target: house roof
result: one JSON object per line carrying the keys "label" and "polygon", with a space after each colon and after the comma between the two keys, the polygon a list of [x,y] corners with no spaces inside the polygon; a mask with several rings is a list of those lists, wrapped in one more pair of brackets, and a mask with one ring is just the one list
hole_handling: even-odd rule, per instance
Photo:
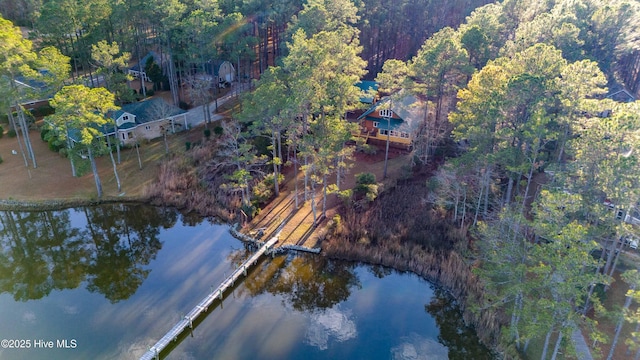
{"label": "house roof", "polygon": [[[92,127],[99,130],[105,135],[110,135],[115,133],[115,126],[112,124],[107,124],[100,126],[96,126],[92,124]],[[77,143],[81,141],[81,134],[79,129],[74,128],[70,128],[68,131],[68,135],[69,137],[72,141]]]}
{"label": "house roof", "polygon": [[137,124],[126,122],[128,123],[123,123],[122,125],[118,127],[118,129],[123,130],[129,129],[133,128],[137,126]]}
{"label": "house roof", "polygon": [[401,119],[393,118],[388,121],[385,119],[380,119],[378,118],[375,120],[379,122],[377,128],[382,130],[391,129],[395,129],[399,127],[404,123]]}
{"label": "house roof", "polygon": [[382,120],[386,119],[376,115],[376,110],[381,109],[391,109],[394,113],[395,117],[391,119],[391,129],[396,128],[406,123],[411,127],[412,123],[416,123],[417,117],[416,111],[419,109],[416,106],[418,102],[417,97],[404,93],[402,93],[392,97],[388,96],[383,98],[357,118],[358,122],[362,119],[380,121],[380,129],[387,129],[387,122]]}
{"label": "house roof", "polygon": [[[121,109],[107,115],[115,120],[125,113],[129,113],[136,116],[135,123],[125,123],[118,127],[118,130],[124,130],[134,128],[138,125],[165,118],[185,113],[186,111],[169,104],[163,98],[152,98],[147,100],[125,105]],[[109,135],[115,133],[115,124],[108,124],[98,128],[105,135]],[[80,132],[76,129],[69,129],[69,137],[77,143],[80,139]]]}
{"label": "house roof", "polygon": [[141,124],[185,113],[186,111],[175,106],[168,104],[163,98],[153,98],[125,105],[119,110],[112,115],[113,120],[117,119],[126,112],[136,116],[136,124]]}
{"label": "house roof", "polygon": [[47,86],[43,81],[22,76],[17,76],[15,79],[16,84],[25,87],[35,90],[39,91],[43,91],[46,90]]}
{"label": "house roof", "polygon": [[207,61],[204,65],[205,71],[208,75],[217,76],[219,76],[219,73],[221,65],[225,63],[229,63],[233,69],[233,64],[226,60],[215,59],[217,60],[211,60]]}
{"label": "house roof", "polygon": [[610,92],[606,97],[614,100],[620,102],[632,102],[636,100],[636,99],[630,92],[623,88],[622,89],[612,90]]}
{"label": "house roof", "polygon": [[373,91],[377,92],[379,85],[377,82],[373,81],[359,81],[354,85],[361,89],[361,91],[366,94],[360,98],[360,102],[368,104],[372,104],[375,97],[371,96],[372,91]]}
{"label": "house roof", "polygon": [[159,55],[153,51],[151,51],[145,55],[140,61],[140,62],[130,67],[130,70],[139,71],[144,71],[144,67],[146,66],[146,63],[150,57],[153,57],[155,63],[159,65],[160,65],[160,59],[161,59]]}
{"label": "house roof", "polygon": [[27,97],[31,97],[26,101],[32,101],[41,99],[46,98],[51,98],[55,93],[54,89],[50,88],[47,84],[43,79],[53,76],[47,69],[43,69],[38,71],[39,75],[38,78],[32,78],[21,75],[15,77],[14,81],[17,86],[22,89],[22,91],[26,93]]}

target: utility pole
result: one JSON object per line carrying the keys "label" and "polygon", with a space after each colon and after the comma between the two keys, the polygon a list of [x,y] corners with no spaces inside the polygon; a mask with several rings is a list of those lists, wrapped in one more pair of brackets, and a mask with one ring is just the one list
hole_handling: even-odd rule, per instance
{"label": "utility pole", "polygon": [[386,128],[387,134],[385,156],[385,158],[383,176],[383,180],[386,179],[387,175],[388,156],[389,152],[390,136],[390,121],[393,114],[392,110],[388,109],[382,109],[384,110],[380,110],[380,115],[385,118],[386,118],[387,122],[387,130]]}

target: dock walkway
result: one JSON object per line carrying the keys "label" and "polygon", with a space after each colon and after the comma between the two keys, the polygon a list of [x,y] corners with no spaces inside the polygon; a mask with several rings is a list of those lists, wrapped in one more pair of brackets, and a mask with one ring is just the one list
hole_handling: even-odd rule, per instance
{"label": "dock walkway", "polygon": [[193,321],[199,317],[202,313],[207,311],[209,306],[213,303],[216,298],[221,300],[225,291],[232,286],[238,278],[242,275],[246,276],[248,268],[255,264],[260,257],[266,252],[270,250],[278,241],[278,236],[274,236],[260,247],[256,252],[245,261],[226,279],[222,283],[222,284],[203,299],[167,333],[140,358],[140,360],[147,360],[158,359],[161,352],[187,328],[193,328]]}

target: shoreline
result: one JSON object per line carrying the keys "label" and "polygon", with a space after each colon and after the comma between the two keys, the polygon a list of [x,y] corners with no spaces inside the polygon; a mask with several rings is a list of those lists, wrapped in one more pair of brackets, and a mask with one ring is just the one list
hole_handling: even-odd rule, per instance
{"label": "shoreline", "polygon": [[480,304],[483,296],[481,285],[475,278],[471,268],[462,255],[454,250],[440,253],[426,250],[411,246],[406,246],[402,249],[393,249],[363,245],[355,246],[347,241],[333,239],[323,249],[322,254],[330,259],[359,262],[364,264],[384,266],[400,272],[410,272],[443,289],[450,294],[460,308],[465,322],[473,328],[481,342],[494,354],[497,350],[500,329],[497,314],[489,311],[476,311],[473,304]]}
{"label": "shoreline", "polygon": [[[401,249],[395,248],[386,250],[384,246],[355,245],[346,240],[333,238],[325,242],[321,247],[322,251],[315,255],[325,256],[330,259],[348,261],[359,262],[364,264],[385,266],[400,272],[410,272],[426,280],[448,292],[460,307],[465,322],[473,327],[479,339],[490,351],[495,352],[497,343],[496,322],[495,314],[485,312],[477,313],[473,311],[473,303],[482,297],[477,288],[469,288],[469,281],[473,276],[472,272],[462,256],[454,250],[445,253],[433,252],[406,246]],[[151,197],[140,196],[136,197],[131,196],[115,197],[111,196],[100,199],[74,199],[32,200],[0,199],[0,211],[41,211],[60,210],[76,207],[118,203],[125,203],[144,204],[152,206],[168,206],[180,211],[178,207],[168,204],[155,204]],[[198,214],[204,218],[212,218],[233,227],[233,223],[212,215]],[[239,241],[244,241],[234,236]]]}
{"label": "shoreline", "polygon": [[89,206],[94,206],[103,204],[122,203],[132,203],[147,204],[151,205],[151,199],[142,196],[138,197],[125,196],[121,197],[105,197],[101,199],[82,199],[78,198],[70,199],[33,200],[0,199],[0,211],[37,211],[62,210],[74,207]]}

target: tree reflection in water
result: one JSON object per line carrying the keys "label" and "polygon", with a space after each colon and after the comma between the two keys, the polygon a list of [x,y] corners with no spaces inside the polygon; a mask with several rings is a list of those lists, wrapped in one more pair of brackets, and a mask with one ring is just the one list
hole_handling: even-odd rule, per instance
{"label": "tree reflection in water", "polygon": [[368,265],[367,268],[369,272],[373,274],[376,278],[381,279],[392,274],[394,270],[392,268],[380,265]]}
{"label": "tree reflection in water", "polygon": [[251,295],[255,296],[265,292],[280,295],[296,310],[313,312],[319,310],[331,308],[335,305],[346,300],[350,295],[353,288],[362,288],[355,271],[357,264],[352,262],[330,261],[323,256],[313,255],[291,255],[289,256],[278,256],[262,265],[262,268],[244,282],[244,286]]}
{"label": "tree reflection in water", "polygon": [[76,288],[83,281],[87,263],[88,252],[84,246],[80,229],[71,227],[69,217],[69,209],[55,214],[51,212],[0,212],[0,292],[7,292],[13,294],[14,300],[23,301],[42,298],[54,290]]}
{"label": "tree reflection in water", "polygon": [[[77,288],[85,279],[89,290],[101,293],[112,302],[126,299],[134,293],[148,275],[149,270],[144,268],[156,255],[162,246],[158,238],[160,227],[168,228],[175,224],[177,216],[175,212],[147,206],[119,204],[73,210],[30,212],[6,211],[0,213],[0,293],[11,293],[16,301],[40,299],[52,291]],[[72,211],[85,214],[85,227],[74,227],[71,221]]]}
{"label": "tree reflection in water", "polygon": [[486,347],[481,344],[474,330],[465,324],[457,304],[450,295],[440,288],[435,288],[431,302],[425,306],[425,311],[429,313],[435,320],[440,331],[438,338],[439,342],[448,348],[448,359],[453,360],[458,360],[475,359],[479,360],[492,358]]}

